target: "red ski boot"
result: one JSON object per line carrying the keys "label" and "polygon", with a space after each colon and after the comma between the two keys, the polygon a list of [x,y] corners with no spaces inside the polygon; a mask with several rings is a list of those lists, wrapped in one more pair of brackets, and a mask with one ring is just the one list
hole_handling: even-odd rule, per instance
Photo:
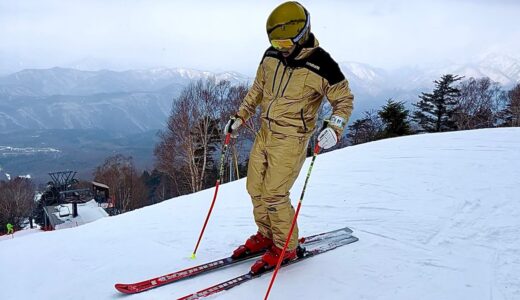
{"label": "red ski boot", "polygon": [[[282,251],[283,250],[273,245],[263,256],[252,265],[251,269],[251,273],[258,274],[276,267]],[[298,250],[300,249],[300,245],[298,247],[292,250],[286,250],[282,264],[297,258],[298,254]]]}
{"label": "red ski boot", "polygon": [[239,246],[233,253],[231,257],[234,259],[242,258],[248,255],[262,252],[268,249],[273,246],[273,241],[269,238],[264,237],[263,235],[258,232],[257,234],[253,235],[246,241],[244,245]]}

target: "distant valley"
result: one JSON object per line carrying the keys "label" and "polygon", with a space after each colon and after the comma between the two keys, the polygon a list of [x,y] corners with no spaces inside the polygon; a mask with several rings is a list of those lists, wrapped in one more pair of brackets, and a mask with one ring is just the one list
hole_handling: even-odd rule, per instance
{"label": "distant valley", "polygon": [[38,183],[45,183],[51,179],[46,173],[55,171],[68,170],[78,171],[78,178],[90,179],[96,166],[102,164],[105,158],[111,155],[120,154],[133,157],[137,167],[143,169],[153,167],[153,149],[157,140],[157,131],[153,130],[129,135],[120,135],[97,129],[50,129],[46,130],[25,130],[14,133],[0,133],[0,181],[12,176],[29,175]]}

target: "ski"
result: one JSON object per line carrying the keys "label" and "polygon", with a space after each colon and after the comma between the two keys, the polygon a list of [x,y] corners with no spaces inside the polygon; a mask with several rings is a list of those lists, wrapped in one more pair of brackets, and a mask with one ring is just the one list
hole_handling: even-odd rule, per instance
{"label": "ski", "polygon": [[[258,253],[238,259],[233,259],[232,257],[228,257],[178,271],[172,273],[149,279],[140,282],[124,284],[125,283],[119,283],[115,284],[115,289],[124,294],[133,294],[143,292],[155,288],[204,274],[223,268],[243,262],[247,261],[253,258],[261,256],[264,253]],[[308,245],[339,236],[351,235],[352,231],[346,227],[344,228],[307,237],[300,240],[303,245]]]}
{"label": "ski", "polygon": [[[258,274],[253,274],[250,272],[215,285],[204,289],[197,292],[177,299],[178,300],[193,300],[202,298],[219,293],[223,291],[228,290],[251,280],[259,277],[267,273],[271,273],[274,269],[274,268]],[[306,250],[297,259],[287,262],[281,266],[284,267],[304,260],[311,257],[330,251],[342,246],[350,244],[359,240],[354,236],[350,235],[339,238],[333,238],[329,241],[328,239],[322,245],[312,249]]]}
{"label": "ski", "polygon": [[232,257],[228,257],[185,269],[150,279],[135,283],[125,284],[119,283],[115,284],[115,288],[120,292],[126,294],[133,294],[138,293],[186,279],[190,278],[222,268],[246,261],[252,258],[262,255],[264,253],[256,253],[258,254],[251,255],[238,259],[233,259]]}

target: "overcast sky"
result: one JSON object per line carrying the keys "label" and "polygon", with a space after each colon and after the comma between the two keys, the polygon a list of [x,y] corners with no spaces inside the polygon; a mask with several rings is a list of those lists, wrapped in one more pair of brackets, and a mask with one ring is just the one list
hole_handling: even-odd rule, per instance
{"label": "overcast sky", "polygon": [[[0,71],[15,71],[25,68],[40,68],[75,65],[79,62],[101,67],[123,69],[157,67],[183,67],[215,71],[233,70],[252,75],[268,43],[264,24],[271,10],[283,1],[220,0],[216,1],[130,0],[0,0]],[[357,61],[385,68],[395,68],[403,66],[421,66],[449,62],[467,62],[490,53],[508,54],[519,58],[520,48],[520,0],[414,0],[352,0],[338,1],[309,0],[300,2],[310,11],[313,31],[324,48],[338,61]]]}

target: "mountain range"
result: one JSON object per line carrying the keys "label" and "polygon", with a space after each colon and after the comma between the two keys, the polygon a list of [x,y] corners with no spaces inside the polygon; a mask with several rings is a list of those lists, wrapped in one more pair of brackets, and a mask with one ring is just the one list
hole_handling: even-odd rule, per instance
{"label": "mountain range", "polygon": [[[141,166],[150,166],[153,162],[152,150],[157,139],[156,132],[163,128],[174,100],[189,83],[199,79],[229,80],[233,84],[253,82],[252,77],[235,72],[223,72],[219,73],[182,68],[159,68],[140,70],[114,71],[108,70],[89,71],[58,67],[49,69],[28,69],[0,77],[0,147],[45,149],[49,147],[60,151],[50,153],[39,151],[13,151],[0,153],[0,165],[13,174],[27,174],[35,172],[34,156],[39,157],[39,173],[44,175],[49,169],[54,169],[57,161],[63,168],[74,169],[81,165],[88,172],[105,157],[116,152],[134,156]],[[434,81],[444,74],[450,73],[468,77],[489,77],[509,89],[520,82],[520,59],[502,55],[489,55],[475,62],[465,64],[449,63],[428,68],[411,67],[388,70],[361,63],[349,62],[340,63],[341,68],[350,82],[351,88],[355,96],[355,107],[351,121],[361,117],[364,111],[378,108],[390,98],[410,104],[416,102],[421,92],[431,91]],[[137,147],[131,146],[136,137],[143,142]],[[80,157],[78,153],[89,153]]]}
{"label": "mountain range", "polygon": [[233,83],[247,82],[248,78],[235,72],[215,73],[185,69],[155,69],[118,72],[106,70],[96,71],[84,71],[61,68],[25,70],[0,78],[0,132],[7,132],[25,129],[100,129],[124,134],[144,132],[150,130],[162,128],[170,110],[173,99],[178,96],[183,87],[195,80],[213,77],[217,80],[227,80]]}
{"label": "mountain range", "polygon": [[490,54],[472,63],[445,63],[430,67],[404,67],[392,70],[387,70],[366,64],[352,62],[340,63],[341,68],[350,82],[354,94],[358,96],[355,104],[364,107],[377,108],[389,98],[393,98],[410,103],[417,101],[417,96],[420,92],[431,91],[433,87],[433,81],[438,79],[444,74],[453,74],[462,76],[466,79],[488,77],[492,80],[499,83],[504,89],[509,90],[520,82],[520,59],[504,55]]}
{"label": "mountain range", "polygon": [[[219,80],[228,80],[234,83],[252,83],[252,77],[235,72],[226,72],[218,73],[182,68],[157,68],[144,70],[112,71],[108,70],[88,71],[57,67],[49,69],[27,69],[0,78],[0,132],[9,132],[26,129],[101,129],[124,134],[143,132],[162,128],[170,110],[172,101],[184,87],[194,80],[212,78]],[[351,88],[356,97],[354,117],[371,108],[377,108],[390,98],[408,102],[415,102],[420,92],[431,90],[434,81],[443,74],[452,73],[470,78],[489,77],[507,89],[520,82],[520,59],[502,55],[489,55],[475,63],[461,64],[452,63],[426,69],[414,67],[386,70],[362,63],[350,62],[339,63],[341,68],[351,83]]]}

